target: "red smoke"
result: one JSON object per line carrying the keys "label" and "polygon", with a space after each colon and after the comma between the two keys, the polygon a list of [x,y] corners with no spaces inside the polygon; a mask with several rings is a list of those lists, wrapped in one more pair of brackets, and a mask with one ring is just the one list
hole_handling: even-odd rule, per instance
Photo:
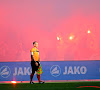
{"label": "red smoke", "polygon": [[[84,3],[78,1],[76,2],[78,3],[65,0],[62,2],[58,1],[58,2],[54,1],[46,2],[48,1],[43,2],[39,1],[27,1],[27,0],[23,2],[19,1],[5,2],[2,1],[0,7],[0,13],[1,11],[0,18],[0,62],[9,61],[30,61],[30,49],[34,46],[32,45],[33,41],[38,41],[39,45],[40,55],[41,61],[58,61],[83,60],[99,60],[100,58],[100,38],[99,34],[100,24],[99,25],[100,18],[100,14],[98,0],[90,0],[93,2],[89,3],[89,1],[83,1]],[[68,40],[70,36],[75,37],[71,40]],[[88,30],[92,30],[90,34],[87,33]],[[59,41],[56,37],[60,37]]]}

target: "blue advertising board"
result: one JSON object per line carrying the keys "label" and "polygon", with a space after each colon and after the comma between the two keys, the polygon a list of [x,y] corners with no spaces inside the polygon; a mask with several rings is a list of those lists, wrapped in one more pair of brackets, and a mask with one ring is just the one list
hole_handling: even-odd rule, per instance
{"label": "blue advertising board", "polygon": [[[100,79],[100,61],[42,61],[41,64],[43,70],[43,74],[41,75],[41,79],[46,81],[47,80],[81,80],[96,79]],[[10,81],[14,80],[19,81],[29,81],[30,79],[31,70],[31,66],[30,62],[0,62],[0,81]],[[35,74],[33,79],[36,81],[37,79],[36,74]]]}

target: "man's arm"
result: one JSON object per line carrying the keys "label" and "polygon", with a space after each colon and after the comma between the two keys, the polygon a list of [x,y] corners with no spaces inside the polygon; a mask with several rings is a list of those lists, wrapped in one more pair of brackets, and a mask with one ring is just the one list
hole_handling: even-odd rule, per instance
{"label": "man's arm", "polygon": [[35,61],[34,56],[35,55],[31,55],[32,57],[32,61]]}

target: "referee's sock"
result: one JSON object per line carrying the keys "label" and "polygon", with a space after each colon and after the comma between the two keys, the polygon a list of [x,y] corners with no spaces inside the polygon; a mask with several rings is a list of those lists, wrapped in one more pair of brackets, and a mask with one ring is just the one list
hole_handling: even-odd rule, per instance
{"label": "referee's sock", "polygon": [[37,75],[38,81],[41,82],[40,75]]}
{"label": "referee's sock", "polygon": [[30,82],[31,82],[33,78],[33,74],[31,72],[30,78]]}

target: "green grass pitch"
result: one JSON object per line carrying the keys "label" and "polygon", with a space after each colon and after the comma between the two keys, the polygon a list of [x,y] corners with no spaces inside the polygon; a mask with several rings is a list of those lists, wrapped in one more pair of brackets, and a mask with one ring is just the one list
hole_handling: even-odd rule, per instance
{"label": "green grass pitch", "polygon": [[89,82],[83,81],[85,82],[51,82],[43,84],[35,83],[36,84],[22,83],[18,83],[14,84],[8,83],[0,83],[0,90],[68,90],[82,88],[80,89],[91,88],[93,89],[100,88],[100,81],[87,81]]}

